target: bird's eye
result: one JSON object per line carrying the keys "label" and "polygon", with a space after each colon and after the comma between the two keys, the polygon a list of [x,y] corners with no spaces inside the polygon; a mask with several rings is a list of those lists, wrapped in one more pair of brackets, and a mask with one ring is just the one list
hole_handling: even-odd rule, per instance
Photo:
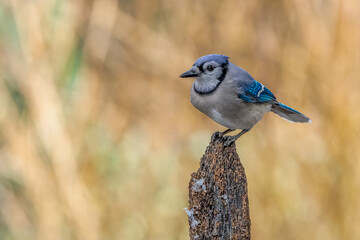
{"label": "bird's eye", "polygon": [[212,70],[213,72],[214,67],[211,65],[210,64],[207,68],[207,70],[211,72]]}

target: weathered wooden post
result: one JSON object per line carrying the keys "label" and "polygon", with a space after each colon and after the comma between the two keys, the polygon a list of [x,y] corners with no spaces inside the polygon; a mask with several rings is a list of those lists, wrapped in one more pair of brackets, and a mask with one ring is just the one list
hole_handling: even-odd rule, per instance
{"label": "weathered wooden post", "polygon": [[222,139],[215,134],[200,161],[200,167],[197,172],[192,173],[189,185],[189,208],[184,210],[188,213],[190,237],[193,240],[208,239],[221,240],[250,240],[250,225],[247,181],[244,169],[237,154],[235,144],[232,144],[228,147],[224,147]]}

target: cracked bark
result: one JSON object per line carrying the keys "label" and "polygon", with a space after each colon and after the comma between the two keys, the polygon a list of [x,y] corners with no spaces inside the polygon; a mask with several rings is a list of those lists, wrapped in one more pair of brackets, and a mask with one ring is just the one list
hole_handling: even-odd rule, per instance
{"label": "cracked bark", "polygon": [[189,226],[190,238],[193,240],[207,239],[222,240],[228,239],[235,240],[250,240],[250,225],[248,195],[246,175],[243,167],[237,154],[235,144],[231,144],[228,148],[223,146],[223,142],[221,137],[215,137],[210,143],[200,162],[200,167],[197,172],[192,173],[189,185],[189,209],[185,209],[189,218]]}

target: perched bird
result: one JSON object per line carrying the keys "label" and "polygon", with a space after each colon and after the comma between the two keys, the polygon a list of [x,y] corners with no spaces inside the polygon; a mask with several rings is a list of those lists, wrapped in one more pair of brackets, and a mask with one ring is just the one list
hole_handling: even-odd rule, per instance
{"label": "perched bird", "polygon": [[[303,123],[312,121],[307,116],[277,101],[273,93],[262,84],[257,81],[245,70],[229,62],[229,57],[217,54],[203,56],[196,60],[191,69],[180,75],[181,78],[196,78],[191,89],[191,103],[199,110],[218,123],[228,128],[227,130],[221,133],[217,132],[216,135],[224,138],[224,145],[228,146],[234,142],[241,136],[252,128],[263,117],[265,113],[271,111],[291,122],[299,122]],[[235,136],[225,136],[223,135],[237,129],[243,130]]]}

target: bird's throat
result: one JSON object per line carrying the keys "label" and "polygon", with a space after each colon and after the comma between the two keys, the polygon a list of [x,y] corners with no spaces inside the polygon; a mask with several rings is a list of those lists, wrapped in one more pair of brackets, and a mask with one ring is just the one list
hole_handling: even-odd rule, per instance
{"label": "bird's throat", "polygon": [[194,89],[197,93],[202,94],[208,94],[214,92],[217,88],[221,82],[221,81],[214,79],[209,79],[197,78],[194,83]]}

